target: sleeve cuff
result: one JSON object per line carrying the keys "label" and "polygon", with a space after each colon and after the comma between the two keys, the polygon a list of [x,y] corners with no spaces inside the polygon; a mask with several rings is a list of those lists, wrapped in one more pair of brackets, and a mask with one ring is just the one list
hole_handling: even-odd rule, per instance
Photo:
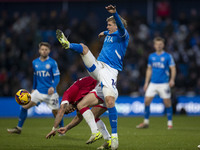
{"label": "sleeve cuff", "polygon": [[66,104],[66,102],[69,106],[69,102],[66,100],[65,100],[61,102],[61,106],[62,104]]}
{"label": "sleeve cuff", "polygon": [[109,31],[104,31],[104,35],[108,35]]}
{"label": "sleeve cuff", "polygon": [[52,131],[56,131],[58,129],[54,127],[53,126]]}

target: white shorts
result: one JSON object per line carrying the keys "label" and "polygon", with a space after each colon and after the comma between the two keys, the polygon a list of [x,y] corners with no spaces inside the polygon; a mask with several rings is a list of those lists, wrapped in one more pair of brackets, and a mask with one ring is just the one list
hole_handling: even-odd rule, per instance
{"label": "white shorts", "polygon": [[168,83],[154,84],[156,83],[150,83],[146,91],[145,96],[146,97],[153,97],[158,94],[160,97],[160,98],[165,99],[171,98],[171,91]]}
{"label": "white shorts", "polygon": [[[97,99],[98,99],[103,102],[100,104],[99,104],[102,108],[107,109],[107,107],[105,101],[105,100],[102,89],[101,90],[101,85],[99,84],[94,88],[96,89],[94,89],[89,93],[94,93]],[[118,91],[117,93],[117,98],[118,96]]]}
{"label": "white shorts", "polygon": [[85,55],[82,55],[82,58],[87,69],[90,75],[95,79],[96,79],[100,82],[102,89],[104,97],[108,96],[112,96],[115,97],[116,100],[118,96],[118,91],[116,87],[117,80],[118,70],[115,69],[110,67],[110,66],[100,61],[97,61],[95,57],[94,57],[90,51]]}
{"label": "white shorts", "polygon": [[34,90],[31,94],[31,101],[37,104],[43,102],[45,102],[47,105],[51,110],[59,109],[59,97],[57,93],[51,94],[53,95],[43,94],[38,91],[39,90]]}

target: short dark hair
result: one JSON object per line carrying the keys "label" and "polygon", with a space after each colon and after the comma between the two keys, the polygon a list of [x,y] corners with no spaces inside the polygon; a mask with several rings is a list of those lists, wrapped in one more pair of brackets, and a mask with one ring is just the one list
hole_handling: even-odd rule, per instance
{"label": "short dark hair", "polygon": [[39,45],[39,49],[41,46],[45,46],[49,48],[50,50],[51,46],[48,42],[40,42]]}
{"label": "short dark hair", "polygon": [[156,41],[163,41],[161,42],[165,43],[165,39],[161,37],[155,37],[153,40],[154,44]]}

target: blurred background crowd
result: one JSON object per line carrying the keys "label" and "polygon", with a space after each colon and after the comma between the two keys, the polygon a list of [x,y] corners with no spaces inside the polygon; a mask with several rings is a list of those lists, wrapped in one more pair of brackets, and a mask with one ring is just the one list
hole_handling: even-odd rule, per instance
{"label": "blurred background crowd", "polygon": [[[38,57],[38,43],[45,40],[51,44],[51,52],[50,56],[56,60],[61,73],[61,79],[58,88],[58,93],[62,96],[63,92],[76,80],[81,77],[88,75],[80,57],[78,54],[70,50],[67,51],[63,49],[56,39],[55,32],[57,28],[63,30],[71,42],[84,42],[97,57],[101,49],[104,39],[98,39],[98,35],[101,31],[106,30],[106,18],[110,16],[103,7],[108,3],[104,1],[88,2],[73,2],[54,2],[46,3],[42,2],[22,3],[0,3],[0,90],[0,96],[13,96],[19,88],[24,88],[30,91],[32,90],[32,81],[33,75],[32,64],[32,60]],[[189,95],[191,96],[200,94],[200,21],[199,2],[186,0],[185,2],[179,1],[174,2],[169,0],[156,1],[150,0],[152,5],[153,17],[148,18],[148,0],[126,1],[116,2],[117,9],[119,14],[128,21],[128,31],[130,35],[130,40],[124,62],[124,70],[119,73],[118,84],[119,95],[140,96],[144,95],[143,87],[147,65],[148,54],[154,52],[152,40],[156,35],[165,38],[165,50],[171,54],[175,60],[177,69],[176,86],[172,89],[175,96],[184,95]],[[176,6],[180,7],[178,11]]]}

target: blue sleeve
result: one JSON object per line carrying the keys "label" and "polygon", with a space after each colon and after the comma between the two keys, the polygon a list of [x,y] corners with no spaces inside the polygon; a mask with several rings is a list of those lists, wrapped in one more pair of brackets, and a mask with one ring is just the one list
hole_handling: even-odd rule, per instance
{"label": "blue sleeve", "polygon": [[33,68],[33,85],[32,89],[36,89],[37,84],[36,79],[36,74],[33,63],[32,62]]}
{"label": "blue sleeve", "polygon": [[54,61],[52,71],[53,71],[54,81],[53,86],[55,90],[60,80],[60,72],[57,65],[56,61]]}
{"label": "blue sleeve", "polygon": [[152,66],[151,58],[151,54],[148,59],[148,66]]}
{"label": "blue sleeve", "polygon": [[108,31],[104,31],[104,35],[108,35],[109,31],[107,30]]}
{"label": "blue sleeve", "polygon": [[173,58],[170,54],[169,57],[170,58],[169,61],[169,66],[175,66],[175,63]]}
{"label": "blue sleeve", "polygon": [[113,14],[115,20],[118,28],[118,31],[121,37],[125,35],[125,28],[117,12]]}
{"label": "blue sleeve", "polygon": [[54,61],[52,67],[53,74],[54,76],[59,75],[60,75],[60,72],[57,65],[56,61]]}
{"label": "blue sleeve", "polygon": [[56,75],[55,77],[54,75],[54,80],[53,87],[56,91],[56,88],[60,80],[60,75]]}

